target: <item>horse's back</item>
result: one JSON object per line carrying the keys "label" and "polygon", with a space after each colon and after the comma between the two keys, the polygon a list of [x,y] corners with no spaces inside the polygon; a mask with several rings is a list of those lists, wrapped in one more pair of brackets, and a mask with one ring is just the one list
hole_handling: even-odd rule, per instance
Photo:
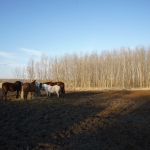
{"label": "horse's back", "polygon": [[61,87],[61,88],[62,93],[65,89],[65,84],[62,82],[53,82],[53,85],[57,85]]}
{"label": "horse's back", "polygon": [[36,88],[35,81],[31,83],[31,89],[30,90],[34,92]]}
{"label": "horse's back", "polygon": [[3,90],[8,91],[8,90],[11,91],[21,90],[21,82],[20,81],[16,81],[15,83],[4,82],[2,85]]}
{"label": "horse's back", "polygon": [[10,85],[13,83],[5,82],[2,84],[2,91],[3,89],[6,93],[9,89],[10,91]]}
{"label": "horse's back", "polygon": [[59,92],[61,88],[59,85],[55,85],[54,87],[56,92],[57,90]]}
{"label": "horse's back", "polygon": [[23,91],[27,91],[25,90],[30,91],[31,87],[31,84],[29,83],[25,83],[23,86]]}
{"label": "horse's back", "polygon": [[46,84],[52,86],[53,86],[53,82],[49,81],[51,82],[46,82],[42,84]]}
{"label": "horse's back", "polygon": [[63,82],[54,82],[53,84],[60,86],[61,90],[62,93],[65,89],[65,86]]}
{"label": "horse's back", "polygon": [[34,92],[36,88],[35,83],[25,83],[23,86],[23,90],[27,89],[28,92]]}
{"label": "horse's back", "polygon": [[22,88],[22,82],[18,81],[17,80],[14,84],[15,87],[16,85],[17,90],[21,90]]}

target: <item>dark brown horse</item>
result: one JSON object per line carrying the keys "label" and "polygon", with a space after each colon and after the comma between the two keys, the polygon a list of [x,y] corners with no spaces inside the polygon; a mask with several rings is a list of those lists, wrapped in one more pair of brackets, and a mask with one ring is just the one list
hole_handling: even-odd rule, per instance
{"label": "dark brown horse", "polygon": [[31,100],[32,98],[32,91],[34,96],[35,96],[35,88],[36,90],[35,81],[37,80],[35,80],[31,83],[25,83],[23,86],[23,96],[24,100],[27,100],[28,93],[31,92]]}
{"label": "dark brown horse", "polygon": [[6,82],[2,84],[2,100],[4,95],[5,96],[5,100],[7,100],[7,92],[10,91],[12,92],[17,91],[16,99],[17,98],[19,97],[19,90],[20,92],[20,97],[21,97],[22,83],[23,82],[17,81],[14,83],[12,83]]}
{"label": "dark brown horse", "polygon": [[46,82],[42,84],[46,84],[52,86],[57,85],[61,87],[61,92],[60,90],[61,94],[60,96],[63,97],[65,96],[65,84],[62,82]]}

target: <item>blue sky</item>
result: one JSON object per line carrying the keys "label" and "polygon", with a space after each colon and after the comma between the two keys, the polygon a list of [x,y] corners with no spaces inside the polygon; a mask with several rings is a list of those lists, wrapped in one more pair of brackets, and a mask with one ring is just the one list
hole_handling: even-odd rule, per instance
{"label": "blue sky", "polygon": [[22,66],[28,63],[29,58],[33,56],[38,59],[39,59],[42,53],[44,53],[49,56],[62,56],[66,53],[71,54],[75,52],[80,54],[81,53],[96,51],[99,53],[106,50],[120,49],[122,47],[128,47],[135,48],[135,46],[150,46],[150,0],[0,0],[0,78],[13,78],[12,72],[15,66]]}

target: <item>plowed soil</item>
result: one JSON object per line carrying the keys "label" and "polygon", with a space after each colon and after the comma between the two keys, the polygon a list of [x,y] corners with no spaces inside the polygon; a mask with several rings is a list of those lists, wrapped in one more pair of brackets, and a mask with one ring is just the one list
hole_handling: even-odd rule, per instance
{"label": "plowed soil", "polygon": [[17,150],[49,150],[62,149],[66,150],[70,149],[79,150],[97,150],[128,150],[132,149],[139,150],[146,150],[150,149],[150,91],[70,91],[66,92],[65,98],[57,98],[55,94],[52,98],[47,99],[44,90],[40,98],[24,101],[21,99],[15,99],[16,92],[9,92],[7,101],[1,99],[1,94],[0,97],[0,150],[8,150],[6,149]]}

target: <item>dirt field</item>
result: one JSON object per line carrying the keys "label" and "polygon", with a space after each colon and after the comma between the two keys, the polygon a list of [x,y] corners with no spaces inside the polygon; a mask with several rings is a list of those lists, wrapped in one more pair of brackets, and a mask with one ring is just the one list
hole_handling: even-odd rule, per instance
{"label": "dirt field", "polygon": [[81,92],[67,91],[65,99],[58,99],[55,94],[52,98],[47,99],[44,91],[41,97],[36,99],[25,102],[21,99],[17,100],[15,98],[15,93],[9,92],[7,101],[3,100],[0,100],[0,149],[3,150],[9,149],[38,150],[38,149],[45,150],[49,149],[51,150],[56,149],[93,150],[128,150],[132,149],[139,150],[146,150],[150,149],[150,91],[83,91]]}

